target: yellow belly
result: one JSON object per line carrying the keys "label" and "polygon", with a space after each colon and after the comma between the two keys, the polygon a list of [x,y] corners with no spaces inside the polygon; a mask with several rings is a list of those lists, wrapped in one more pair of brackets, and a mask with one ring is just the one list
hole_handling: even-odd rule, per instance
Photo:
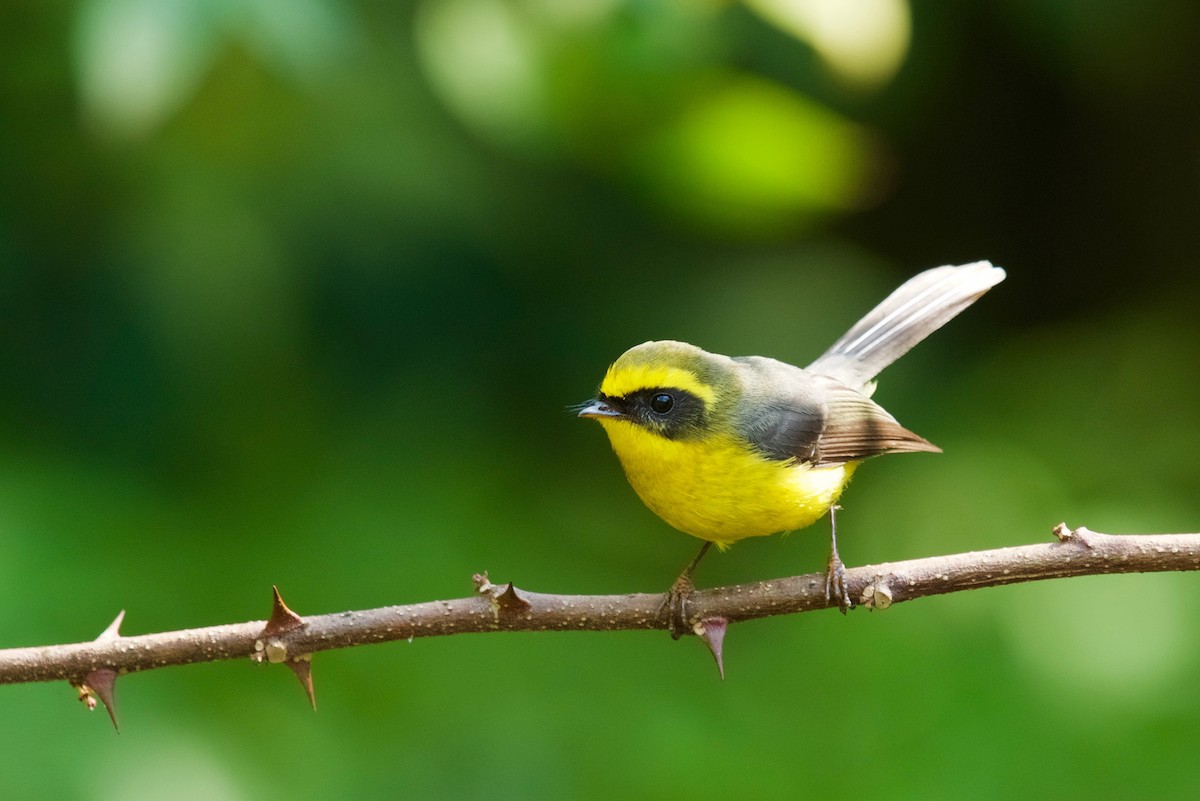
{"label": "yellow belly", "polygon": [[716,543],[722,549],[741,539],[803,528],[819,520],[836,501],[858,463],[816,468],[803,464],[768,459],[748,450],[725,436],[702,441],[670,440],[655,435],[625,421],[601,420],[629,481],[646,505],[669,524],[687,534]]}

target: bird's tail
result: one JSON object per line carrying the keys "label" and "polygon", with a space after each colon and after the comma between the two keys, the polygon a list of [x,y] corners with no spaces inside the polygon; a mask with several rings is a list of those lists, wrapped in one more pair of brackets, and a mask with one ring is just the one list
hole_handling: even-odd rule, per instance
{"label": "bird's tail", "polygon": [[830,376],[853,388],[866,388],[874,377],[918,343],[952,319],[1005,277],[1004,270],[984,261],[958,266],[943,266],[922,272],[901,285],[887,298],[859,321],[821,356],[808,367],[809,371]]}

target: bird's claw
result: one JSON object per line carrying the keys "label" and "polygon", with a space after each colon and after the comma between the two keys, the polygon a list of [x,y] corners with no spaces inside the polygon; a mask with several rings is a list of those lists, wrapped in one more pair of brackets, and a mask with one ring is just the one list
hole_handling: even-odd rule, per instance
{"label": "bird's claw", "polygon": [[853,606],[849,594],[846,578],[846,567],[836,552],[831,553],[828,563],[825,580],[825,600],[827,604],[836,598],[840,612],[844,615]]}
{"label": "bird's claw", "polygon": [[675,580],[665,597],[661,608],[667,610],[669,617],[669,629],[672,639],[677,640],[686,633],[690,632],[692,628],[688,624],[687,600],[694,591],[695,587],[691,576],[685,573]]}

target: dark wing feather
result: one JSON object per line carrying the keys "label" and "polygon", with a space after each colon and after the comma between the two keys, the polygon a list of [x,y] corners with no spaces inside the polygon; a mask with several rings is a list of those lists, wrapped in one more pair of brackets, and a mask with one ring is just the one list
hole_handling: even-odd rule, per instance
{"label": "dark wing feather", "polygon": [[756,423],[746,430],[747,438],[760,450],[774,459],[786,460],[795,459],[811,463],[818,461],[818,448],[826,421],[826,411],[823,405],[811,403],[789,404],[780,403],[766,405],[760,409],[761,413],[756,419]]}
{"label": "dark wing feather", "polygon": [[859,460],[886,453],[917,452],[941,452],[941,449],[901,425],[882,407],[854,390],[839,385],[831,388],[827,396],[828,414],[825,427],[817,441],[815,465],[821,466]]}
{"label": "dark wing feather", "polygon": [[772,458],[784,460],[794,459],[817,466],[826,466],[859,460],[886,453],[909,452],[941,452],[936,446],[900,425],[888,412],[861,393],[825,376],[806,374],[803,381],[790,381],[793,392],[786,397],[760,398],[752,406],[755,410],[753,418],[747,417],[741,421],[741,430],[757,448]]}

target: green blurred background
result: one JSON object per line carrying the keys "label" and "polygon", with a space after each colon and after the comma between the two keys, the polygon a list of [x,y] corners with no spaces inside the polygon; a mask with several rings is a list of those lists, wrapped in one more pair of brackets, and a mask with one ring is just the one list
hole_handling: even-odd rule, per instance
{"label": "green blurred background", "polygon": [[[1190,1],[953,3],[898,0],[582,1],[118,0],[17,2],[0,12],[0,647],[91,639],[124,607],[128,635],[265,617],[272,582],[301,614],[468,595],[473,571],[542,591],[604,593],[664,590],[696,545],[652,517],[628,488],[599,428],[564,411],[592,393],[608,361],[645,338],[684,338],[716,352],[763,354],[805,364],[902,279],[928,266],[987,258],[1010,270],[1006,283],[887,373],[877,399],[946,452],[869,463],[844,498],[842,556],[858,564],[1046,540],[1058,520],[1112,532],[1196,531],[1200,212],[1200,6]],[[822,613],[736,625],[729,634],[725,683],[698,642],[652,633],[467,636],[318,655],[314,715],[288,671],[232,662],[156,671],[120,682],[121,734],[81,708],[66,684],[0,687],[6,798],[746,798],[884,793],[900,799],[1194,795],[1200,734],[1200,581],[1182,574],[1088,578],[922,600],[883,612]],[[823,523],[805,534],[748,542],[703,564],[701,586],[819,570],[827,543]]]}

